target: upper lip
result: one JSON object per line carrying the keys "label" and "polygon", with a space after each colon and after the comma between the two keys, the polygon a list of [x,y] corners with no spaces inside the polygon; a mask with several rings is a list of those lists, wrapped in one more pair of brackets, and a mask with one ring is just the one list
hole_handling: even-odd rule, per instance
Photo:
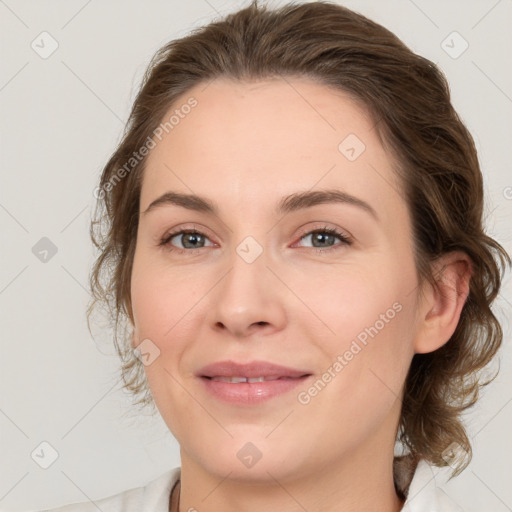
{"label": "upper lip", "polygon": [[281,377],[296,378],[311,374],[307,371],[291,368],[265,361],[253,361],[249,363],[238,363],[228,360],[210,364],[204,367],[198,372],[198,376],[205,377],[245,377],[249,378],[264,377]]}

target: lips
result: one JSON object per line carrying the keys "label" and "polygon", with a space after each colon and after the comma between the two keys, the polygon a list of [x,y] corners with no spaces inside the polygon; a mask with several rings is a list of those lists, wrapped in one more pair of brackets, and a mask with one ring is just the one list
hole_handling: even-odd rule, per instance
{"label": "lips", "polygon": [[272,399],[276,399],[281,396],[289,401],[291,391],[313,377],[311,373],[306,370],[288,367],[264,361],[254,361],[244,364],[231,361],[221,361],[203,367],[196,375],[201,384],[202,388],[208,392],[209,396],[235,407],[249,407],[258,406]]}
{"label": "lips", "polygon": [[234,383],[255,382],[259,382],[283,379],[296,379],[310,375],[309,371],[287,367],[265,361],[254,361],[250,363],[243,364],[230,361],[221,361],[204,367],[198,372],[198,376],[221,381]]}

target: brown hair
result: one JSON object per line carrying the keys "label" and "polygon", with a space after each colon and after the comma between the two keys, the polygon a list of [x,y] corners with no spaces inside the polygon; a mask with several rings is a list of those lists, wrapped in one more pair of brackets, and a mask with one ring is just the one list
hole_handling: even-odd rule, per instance
{"label": "brown hair", "polygon": [[[452,107],[447,83],[442,73],[433,63],[409,50],[393,33],[353,11],[329,2],[290,4],[270,11],[253,0],[252,5],[167,44],[155,54],[145,74],[120,144],[104,168],[100,181],[96,215],[91,224],[91,238],[100,252],[90,276],[93,299],[88,308],[88,320],[97,301],[107,305],[115,326],[114,341],[122,362],[121,372],[125,388],[140,399],[135,404],[149,405],[152,401],[142,365],[132,351],[127,331],[118,344],[118,327],[129,318],[132,323],[130,280],[137,233],[141,183],[146,157],[132,163],[132,168],[113,186],[113,179],[133,156],[133,152],[144,145],[178,97],[196,84],[220,77],[242,80],[295,76],[311,78],[324,85],[343,91],[367,107],[372,114],[380,137],[398,163],[397,168],[413,222],[415,258],[419,277],[436,285],[432,264],[440,255],[453,250],[462,250],[471,258],[473,265],[469,294],[456,329],[450,340],[435,352],[414,355],[406,381],[398,437],[409,454],[406,463],[424,458],[437,466],[447,466],[443,451],[456,442],[469,456],[456,467],[455,475],[468,465],[471,455],[471,446],[460,417],[461,413],[476,402],[480,388],[493,378],[483,379],[480,371],[492,360],[502,342],[502,328],[490,308],[500,289],[502,274],[511,259],[499,243],[485,234],[483,224],[483,183],[473,139]],[[395,467],[405,460],[396,457]]]}

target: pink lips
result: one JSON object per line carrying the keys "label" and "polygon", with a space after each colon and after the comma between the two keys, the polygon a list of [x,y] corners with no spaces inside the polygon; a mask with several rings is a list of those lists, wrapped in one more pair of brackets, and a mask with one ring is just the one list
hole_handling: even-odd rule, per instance
{"label": "pink lips", "polygon": [[[291,368],[264,361],[256,361],[246,364],[242,364],[231,361],[221,361],[204,367],[196,374],[211,394],[219,399],[232,404],[243,405],[252,405],[288,392],[303,382],[312,375],[307,371]],[[243,378],[257,380],[244,383]],[[232,378],[235,382],[225,381]]]}
{"label": "pink lips", "polygon": [[267,377],[277,376],[280,377],[297,378],[309,373],[306,371],[298,370],[264,361],[256,361],[246,364],[241,364],[230,361],[221,361],[203,367],[198,373],[199,376],[213,377],[217,376],[226,377],[245,376],[244,377],[254,378],[262,376]]}

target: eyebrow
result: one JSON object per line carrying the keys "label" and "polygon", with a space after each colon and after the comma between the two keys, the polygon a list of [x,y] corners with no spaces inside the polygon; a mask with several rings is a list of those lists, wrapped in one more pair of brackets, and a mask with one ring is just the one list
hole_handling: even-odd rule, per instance
{"label": "eyebrow", "polygon": [[[370,206],[367,202],[343,191],[335,189],[329,189],[327,190],[320,190],[300,192],[294,193],[284,197],[277,204],[275,210],[275,214],[285,214],[323,204],[335,204],[337,203],[348,204],[358,207],[370,214],[375,220],[379,220],[378,216],[374,208]],[[162,195],[153,201],[143,213],[146,214],[158,207],[166,205],[173,205],[196,211],[215,215],[219,216],[219,207],[213,202],[203,197],[193,194],[186,194],[174,192],[167,192]]]}

